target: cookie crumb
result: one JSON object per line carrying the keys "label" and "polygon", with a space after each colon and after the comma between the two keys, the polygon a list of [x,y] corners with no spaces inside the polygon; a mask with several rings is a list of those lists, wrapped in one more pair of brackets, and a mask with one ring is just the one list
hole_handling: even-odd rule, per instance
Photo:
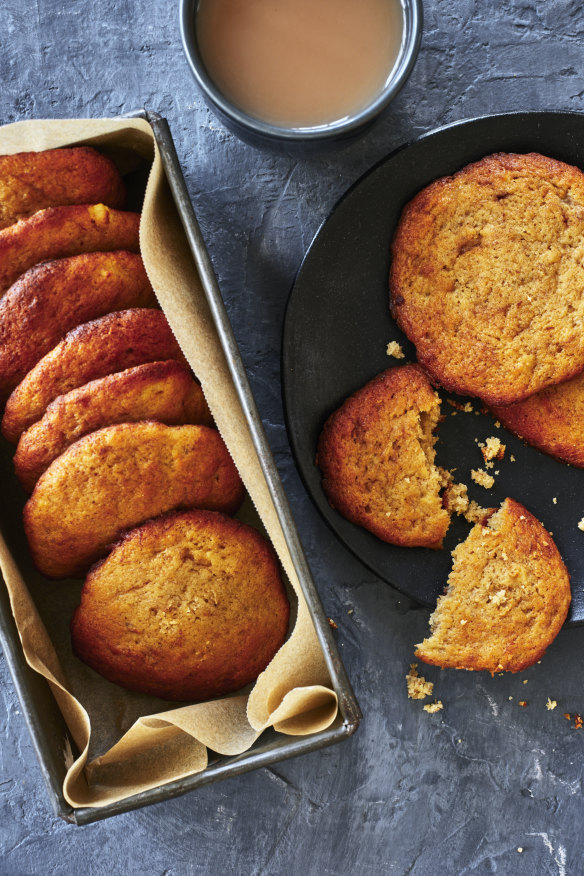
{"label": "cookie crumb", "polygon": [[485,462],[497,459],[503,459],[505,453],[506,447],[498,437],[488,437],[484,443],[479,443],[479,447],[481,450]]}
{"label": "cookie crumb", "polygon": [[523,700],[519,701],[519,705],[522,707],[526,707],[527,706],[527,702],[528,701]]}
{"label": "cookie crumb", "polygon": [[515,456],[512,453],[510,456],[510,460],[511,462],[515,462],[516,460]]}
{"label": "cookie crumb", "polygon": [[464,516],[468,523],[476,523],[484,521],[488,515],[489,511],[481,506],[472,499]]}
{"label": "cookie crumb", "polygon": [[547,711],[548,710],[554,710],[557,706],[557,701],[553,700],[549,697],[548,698],[546,704]]}
{"label": "cookie crumb", "polygon": [[557,497],[553,497],[552,502],[554,503],[552,504],[557,504]]}
{"label": "cookie crumb", "polygon": [[433,703],[424,705],[423,710],[431,714],[433,714],[443,709],[443,705],[442,701],[436,701]]}
{"label": "cookie crumb", "polygon": [[523,853],[524,850],[523,847],[518,847],[517,850],[518,853]]}
{"label": "cookie crumb", "polygon": [[418,675],[417,664],[410,664],[410,670],[406,677],[408,698],[415,699],[423,699],[432,694],[434,683],[427,681],[422,677]]}
{"label": "cookie crumb", "polygon": [[392,341],[387,344],[386,350],[386,354],[391,357],[398,359],[402,359],[405,358],[405,354],[400,344],[396,341]]}
{"label": "cookie crumb", "polygon": [[[481,469],[474,470],[474,468],[471,472],[471,478],[478,484],[482,486],[486,489],[490,489],[494,484],[494,478],[485,471]],[[582,529],[584,529],[584,517],[582,521],[583,524]]]}
{"label": "cookie crumb", "polygon": [[338,625],[336,623],[333,619],[329,617],[327,620],[328,620],[328,623],[331,628],[331,629],[336,630],[338,629]]}
{"label": "cookie crumb", "polygon": [[575,712],[574,719],[574,728],[577,729],[582,729],[582,728],[584,724],[584,720],[580,714],[576,713]]}
{"label": "cookie crumb", "polygon": [[582,531],[584,531],[584,517],[579,521],[578,526],[578,528]]}
{"label": "cookie crumb", "polygon": [[472,404],[469,402],[465,403],[464,405],[456,400],[455,399],[447,398],[447,403],[457,410],[467,413],[470,413],[474,411]]}
{"label": "cookie crumb", "polygon": [[571,714],[566,712],[565,714],[564,712],[564,716],[567,721],[571,720]]}
{"label": "cookie crumb", "polygon": [[444,488],[443,497],[443,504],[447,511],[461,515],[465,515],[469,505],[467,486],[464,484],[454,482],[451,472],[441,469],[442,481]]}

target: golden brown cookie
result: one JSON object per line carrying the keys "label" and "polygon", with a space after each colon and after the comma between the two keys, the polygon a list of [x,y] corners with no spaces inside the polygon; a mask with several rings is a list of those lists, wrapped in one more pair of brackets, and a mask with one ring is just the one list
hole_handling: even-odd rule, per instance
{"label": "golden brown cookie", "polygon": [[416,656],[425,662],[446,668],[518,672],[537,662],[560,630],[567,616],[571,598],[569,575],[551,536],[537,519],[518,502],[508,498],[486,523],[475,525],[466,540],[453,550],[453,566],[445,595],[439,598],[437,607],[430,619],[431,635],[417,646]]}
{"label": "golden brown cookie", "polygon": [[517,404],[505,406],[493,406],[491,410],[495,417],[511,431],[538,449],[560,460],[579,467],[584,467],[584,373],[563,383],[543,390]]}
{"label": "golden brown cookie", "polygon": [[393,241],[390,277],[390,309],[405,333],[416,345],[418,360],[436,382],[453,392],[482,397],[489,405],[515,403],[546,387],[567,379],[584,370],[584,207],[584,175],[579,169],[539,154],[500,154],[491,155],[427,186],[405,207]]}
{"label": "golden brown cookie", "polygon": [[121,250],[139,251],[139,229],[140,217],[138,213],[115,210],[102,204],[49,207],[0,231],[0,294],[6,291],[19,276],[36,264],[86,252]]}
{"label": "golden brown cookie", "polygon": [[450,521],[450,515],[442,506],[440,491],[444,484],[441,472],[434,464],[436,436],[432,435],[440,417],[440,400],[418,365],[405,365],[384,371],[351,396],[328,419],[319,440],[317,462],[323,474],[322,485],[331,505],[350,521],[366,528],[383,540],[398,545],[440,548]]}
{"label": "golden brown cookie", "polygon": [[192,511],[161,517],[127,533],[104,561],[93,568],[86,579],[71,627],[74,653],[110,681],[136,691],[173,700],[205,700],[235,691],[255,680],[283,643],[288,629],[289,607],[273,549],[254,528],[216,512]]}
{"label": "golden brown cookie", "polygon": [[41,573],[52,578],[74,577],[85,573],[92,563],[107,552],[108,547],[126,530],[170,510],[195,507],[234,513],[243,500],[243,486],[227,448],[216,429],[198,425],[168,426],[153,422],[115,424],[83,437],[56,459],[40,478],[24,510],[24,524],[34,562]]}
{"label": "golden brown cookie", "polygon": [[156,299],[139,254],[121,250],[109,252],[95,252],[44,263],[28,270],[14,283],[0,300],[0,401],[4,401],[32,367],[63,338],[66,333],[76,326],[111,312],[133,307],[150,307],[156,305]]}
{"label": "golden brown cookie", "polygon": [[212,426],[213,421],[200,386],[181,363],[170,360],[165,362],[146,363],[90,382],[59,397],[49,405],[43,417],[22,434],[14,458],[15,472],[24,489],[30,493],[38,479],[51,463],[71,445],[85,435],[116,423],[154,420],[168,425],[197,424]]}
{"label": "golden brown cookie", "polygon": [[103,203],[114,208],[122,208],[125,202],[125,188],[121,176],[112,161],[91,147],[77,147],[52,149],[40,152],[27,152],[0,156],[0,229],[47,207],[66,205]]}
{"label": "golden brown cookie", "polygon": [[189,367],[163,313],[153,309],[136,308],[112,313],[77,327],[68,333],[62,341],[39,361],[12,393],[7,402],[2,423],[2,434],[13,443],[17,443],[21,434],[43,416],[48,405],[57,397],[100,377],[146,362],[174,359]]}

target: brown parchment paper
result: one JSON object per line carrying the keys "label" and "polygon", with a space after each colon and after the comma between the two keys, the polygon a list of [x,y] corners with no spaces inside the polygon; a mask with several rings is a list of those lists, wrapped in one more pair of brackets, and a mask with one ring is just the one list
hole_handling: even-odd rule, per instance
{"label": "brown parchment paper", "polygon": [[337,715],[337,700],[272,500],[258,461],[244,414],[240,406],[171,194],[149,124],[144,119],[26,121],[0,128],[0,155],[81,143],[94,145],[110,155],[124,174],[151,164],[144,200],[141,227],[141,246],[145,265],[161,305],[178,340],[202,387],[219,429],[235,461],[251,499],[242,516],[268,533],[286,575],[296,620],[285,643],[249,691],[217,701],[176,707],[162,701],[129,693],[99,678],[71,654],[68,631],[69,617],[79,597],[80,582],[48,583],[31,567],[19,514],[24,500],[5,460],[1,468],[1,503],[12,511],[2,516],[6,540],[0,537],[0,565],[28,664],[47,679],[81,755],[74,760],[72,752],[64,752],[68,768],[63,793],[72,807],[100,806],[206,769],[209,749],[226,756],[245,752],[268,726],[288,735],[307,735],[328,727]]}

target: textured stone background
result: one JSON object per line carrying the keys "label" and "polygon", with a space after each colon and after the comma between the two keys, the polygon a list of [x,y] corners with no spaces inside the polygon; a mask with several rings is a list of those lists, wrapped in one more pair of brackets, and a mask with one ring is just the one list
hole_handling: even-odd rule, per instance
{"label": "textured stone background", "polygon": [[[64,824],[53,815],[6,666],[0,653],[0,874],[168,874],[408,874],[412,876],[584,874],[583,731],[574,730],[561,713],[584,710],[581,670],[584,629],[563,631],[540,665],[518,677],[494,678],[428,670],[445,710],[431,717],[406,698],[404,679],[414,644],[425,632],[428,614],[409,605],[368,572],[337,543],[310,503],[294,469],[283,423],[279,377],[279,347],[286,297],[302,256],[318,226],[344,189],[394,147],[440,124],[493,111],[520,109],[584,109],[584,13],[579,0],[426,0],[423,46],[411,79],[387,114],[366,136],[338,154],[298,160],[255,151],[226,132],[205,107],[192,82],[179,43],[176,3],[164,0],[3,1],[0,5],[0,123],[29,118],[115,115],[144,105],[167,116],[269,435],[328,614],[338,620],[338,642],[366,715],[358,734],[342,745],[197,791],[184,797],[80,829]],[[559,701],[555,712],[544,708],[548,695]]]}

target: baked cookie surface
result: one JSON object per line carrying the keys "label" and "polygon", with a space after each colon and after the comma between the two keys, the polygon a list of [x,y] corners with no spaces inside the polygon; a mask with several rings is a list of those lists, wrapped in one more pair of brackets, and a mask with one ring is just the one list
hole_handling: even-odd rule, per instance
{"label": "baked cookie surface", "polygon": [[181,363],[170,360],[165,362],[146,363],[90,382],[59,397],[49,405],[42,418],[21,435],[14,458],[15,473],[24,489],[31,493],[37,480],[53,461],[71,445],[85,435],[116,423],[152,420],[169,425],[195,424],[212,425],[212,418],[200,386]]}
{"label": "baked cookie surface", "polygon": [[10,393],[42,357],[48,352],[74,327],[114,311],[125,309],[156,306],[156,299],[139,254],[117,249],[111,252],[88,253],[41,264],[28,270],[14,283],[0,300],[0,401],[5,401]]}
{"label": "baked cookie surface", "polygon": [[440,470],[434,465],[436,436],[432,435],[440,417],[440,400],[418,365],[405,365],[384,371],[351,396],[327,419],[318,443],[317,463],[323,475],[322,486],[332,507],[352,522],[364,527],[383,540],[398,545],[440,548],[450,522],[450,514],[443,508],[440,491],[444,485]]}
{"label": "baked cookie surface", "polygon": [[540,522],[518,502],[508,498],[486,523],[475,525],[466,540],[453,550],[453,565],[445,594],[439,598],[437,607],[430,619],[431,635],[417,646],[416,657],[428,663],[447,668],[518,672],[538,661],[560,630],[567,616],[571,598],[569,575],[553,539]]}
{"label": "baked cookie surface", "polygon": [[59,148],[36,152],[27,152],[0,156],[0,229],[47,207],[65,205],[102,203],[118,209],[125,205],[125,188],[122,178],[112,161],[91,147]]}
{"label": "baked cookie surface", "polygon": [[243,485],[230,455],[220,435],[215,429],[198,425],[168,426],[152,421],[109,426],[81,438],[53,462],[41,477],[24,509],[24,525],[34,562],[41,573],[52,578],[74,577],[85,573],[91,564],[106,553],[108,547],[126,530],[149,519],[174,509],[195,507],[235,514],[242,501],[244,493]]}
{"label": "baked cookie surface", "polygon": [[59,396],[98,378],[147,362],[174,359],[189,367],[163,313],[156,309],[134,308],[115,312],[81,325],[70,331],[65,338],[36,364],[12,393],[7,402],[2,422],[2,434],[13,443],[17,443],[21,434],[42,417],[49,404]]}
{"label": "baked cookie surface", "polygon": [[560,460],[579,467],[584,467],[584,373],[568,381],[543,390],[516,404],[504,406],[491,406],[491,412],[508,429],[536,448]]}
{"label": "baked cookie surface", "polygon": [[0,231],[0,295],[22,274],[36,264],[87,252],[118,250],[139,251],[139,229],[140,217],[138,213],[112,209],[103,204],[80,205],[48,207]]}
{"label": "baked cookie surface", "polygon": [[273,549],[254,528],[218,513],[197,511],[166,515],[129,532],[105,560],[89,572],[71,626],[74,653],[109,680],[130,689],[172,700],[204,700],[234,691],[257,679],[284,641],[288,629],[289,606]]}
{"label": "baked cookie surface", "polygon": [[451,391],[480,397],[490,404],[515,403],[547,386],[566,380],[584,370],[584,334],[581,330],[584,313],[584,175],[579,169],[538,154],[500,154],[489,156],[425,187],[404,209],[392,245],[392,262],[390,272],[390,305],[397,322],[416,347],[418,359],[434,380]]}

